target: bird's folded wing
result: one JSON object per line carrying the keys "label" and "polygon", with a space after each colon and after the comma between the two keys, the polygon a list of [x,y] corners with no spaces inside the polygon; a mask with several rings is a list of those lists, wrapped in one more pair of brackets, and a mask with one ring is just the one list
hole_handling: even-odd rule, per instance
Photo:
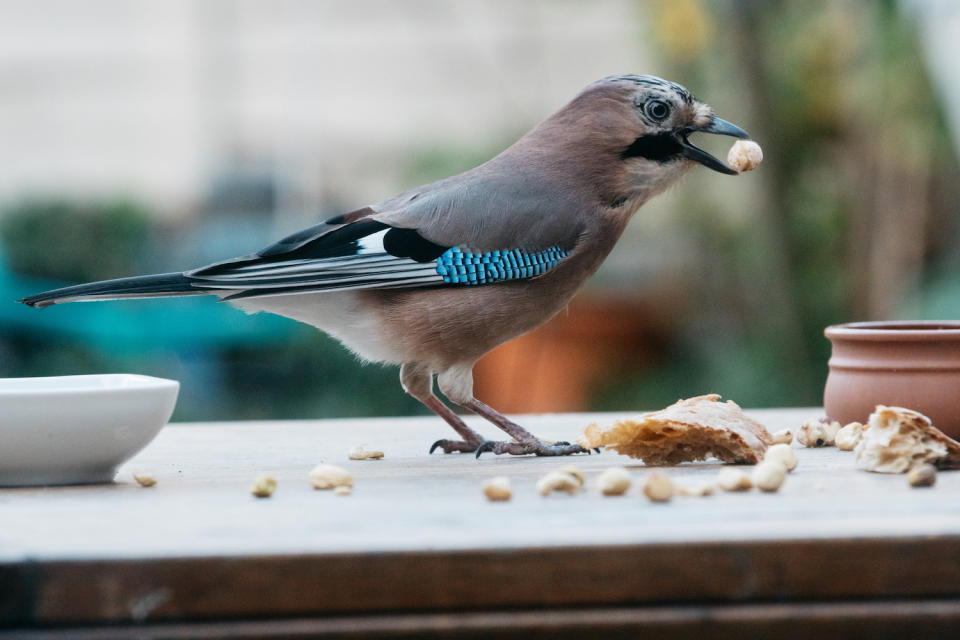
{"label": "bird's folded wing", "polygon": [[339,217],[288,237],[256,254],[208,266],[185,274],[196,288],[213,292],[221,292],[225,300],[283,295],[329,290],[457,286],[473,286],[539,276],[552,268],[568,254],[559,247],[530,250],[512,248],[480,252],[457,246],[445,247],[426,240],[415,229],[397,228],[361,215],[353,222],[340,223],[346,217]]}

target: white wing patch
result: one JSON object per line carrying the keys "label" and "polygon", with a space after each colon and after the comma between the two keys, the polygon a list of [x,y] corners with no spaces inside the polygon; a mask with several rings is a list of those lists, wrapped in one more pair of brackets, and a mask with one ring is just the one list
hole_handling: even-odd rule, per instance
{"label": "white wing patch", "polygon": [[389,229],[386,229],[359,239],[358,242],[359,249],[358,254],[370,254],[385,253],[383,241],[385,236]]}

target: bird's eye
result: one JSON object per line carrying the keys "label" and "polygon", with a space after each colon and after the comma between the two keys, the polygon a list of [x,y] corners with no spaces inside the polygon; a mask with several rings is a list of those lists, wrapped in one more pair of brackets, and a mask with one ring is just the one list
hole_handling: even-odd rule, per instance
{"label": "bird's eye", "polygon": [[646,114],[658,121],[664,120],[670,114],[670,108],[664,101],[654,100],[647,103],[645,107]]}

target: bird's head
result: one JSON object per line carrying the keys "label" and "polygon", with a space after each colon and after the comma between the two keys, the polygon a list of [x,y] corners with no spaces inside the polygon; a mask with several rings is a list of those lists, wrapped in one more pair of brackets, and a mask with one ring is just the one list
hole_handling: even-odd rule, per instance
{"label": "bird's head", "polygon": [[583,160],[582,166],[596,167],[595,176],[604,178],[606,196],[631,199],[639,203],[667,188],[697,163],[719,172],[732,175],[738,173],[723,162],[690,142],[689,137],[698,132],[749,138],[746,131],[716,116],[712,108],[696,99],[688,90],[678,84],[648,75],[621,75],[605,78],[590,85],[570,103],[545,123],[548,129],[562,128],[567,134],[566,139]]}

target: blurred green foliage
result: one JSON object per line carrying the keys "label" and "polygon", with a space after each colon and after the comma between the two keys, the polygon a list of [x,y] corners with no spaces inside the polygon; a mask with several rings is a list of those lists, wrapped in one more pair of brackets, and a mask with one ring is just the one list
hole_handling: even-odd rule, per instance
{"label": "blurred green foliage", "polygon": [[231,417],[247,419],[311,418],[426,414],[428,410],[401,390],[398,367],[363,363],[334,339],[315,329],[304,326],[290,340],[270,348],[247,348],[230,350],[222,355],[226,386],[232,391],[228,404]]}
{"label": "blurred green foliage", "polygon": [[5,210],[0,217],[0,229],[6,261],[11,269],[21,274],[69,282],[100,280],[137,272],[138,259],[151,242],[151,220],[145,208],[129,200],[83,203],[59,200],[32,200],[16,204]]}

